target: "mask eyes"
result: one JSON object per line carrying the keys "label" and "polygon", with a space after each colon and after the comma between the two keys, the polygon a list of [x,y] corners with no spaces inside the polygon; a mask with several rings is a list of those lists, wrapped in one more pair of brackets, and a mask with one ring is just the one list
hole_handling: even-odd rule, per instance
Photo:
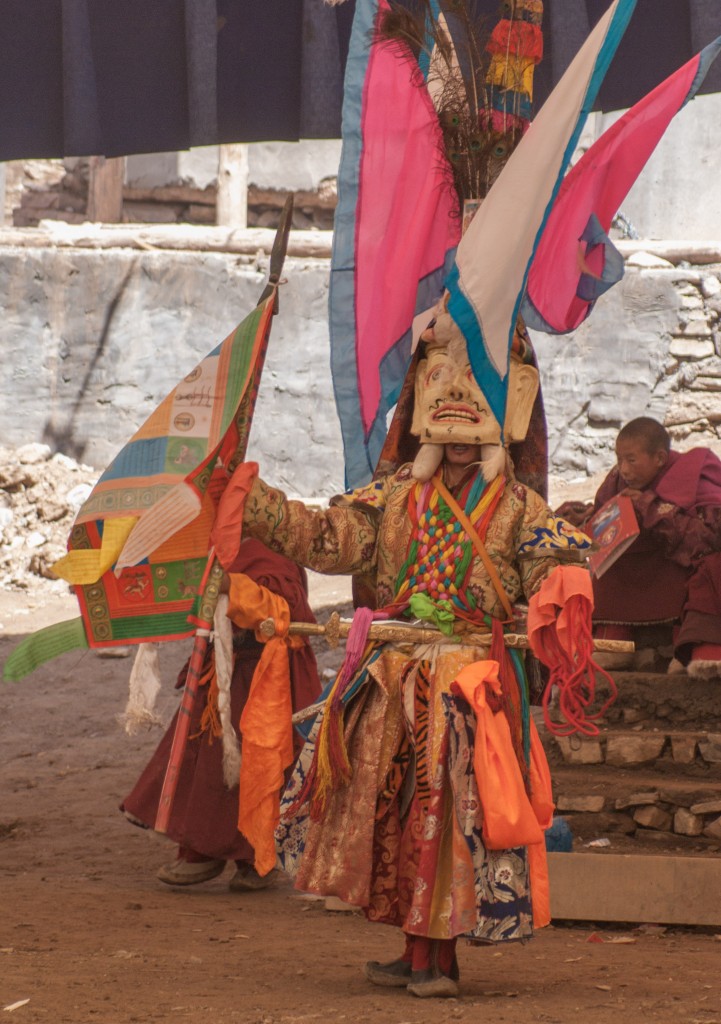
{"label": "mask eyes", "polygon": [[452,368],[447,364],[436,364],[427,374],[425,380],[426,386],[433,385],[439,385],[451,379],[452,377]]}
{"label": "mask eyes", "polygon": [[[427,387],[442,387],[449,384],[455,380],[459,380],[459,367],[454,363],[437,363],[428,370],[424,379],[424,385]],[[476,388],[477,386],[471,366],[468,362],[464,369],[460,370],[460,374],[472,387]]]}

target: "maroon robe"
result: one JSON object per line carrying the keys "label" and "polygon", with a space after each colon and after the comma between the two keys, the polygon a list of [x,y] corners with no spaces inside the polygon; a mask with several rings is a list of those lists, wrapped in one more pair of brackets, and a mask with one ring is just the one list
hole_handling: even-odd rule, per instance
{"label": "maroon robe", "polygon": [[[665,466],[633,501],[641,532],[638,538],[621,557],[600,579],[594,579],[594,621],[635,625],[683,620],[680,643],[684,645],[702,642],[721,643],[721,597],[718,577],[721,559],[716,553],[721,551],[721,461],[708,449],[697,448],[685,453],[671,452]],[[608,475],[596,495],[593,512],[626,487],[615,467]],[[707,616],[704,623],[697,615]]]}
{"label": "maroon robe", "polygon": [[[213,735],[211,730],[200,733],[200,722],[207,703],[208,686],[203,686],[196,698],[167,833],[179,846],[210,858],[253,862],[253,849],[238,830],[238,786],[228,789],[223,779],[221,738]],[[260,585],[285,598],[293,621],[316,621],[308,603],[305,571],[290,560],[269,550],[258,540],[246,540],[231,571],[245,573]],[[177,712],[152,757],[131,792],[120,808],[149,829],[154,825],[177,718]],[[263,647],[251,633],[234,628],[234,665],[230,692],[232,720],[236,730],[247,699],[253,675]],[[294,711],[312,704],[321,691],[315,658],[310,645],[301,648],[289,650],[292,703]],[[185,682],[186,666],[179,675],[179,686]]]}

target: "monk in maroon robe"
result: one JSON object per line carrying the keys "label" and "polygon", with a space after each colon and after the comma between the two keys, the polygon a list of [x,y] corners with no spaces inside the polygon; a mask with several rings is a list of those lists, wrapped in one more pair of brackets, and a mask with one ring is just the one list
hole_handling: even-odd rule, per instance
{"label": "monk in maroon robe", "polygon": [[639,537],[601,577],[594,580],[594,620],[599,635],[631,638],[633,627],[666,623],[675,625],[674,656],[696,674],[721,675],[721,460],[708,449],[696,448],[682,454],[671,450],[669,435],[660,423],[646,416],[629,422],[619,433],[616,444],[617,462],[602,484],[591,507],[569,502],[557,511],[577,525],[583,525],[608,501],[620,493],[631,498],[640,528]]}
{"label": "monk in maroon robe", "polygon": [[[206,683],[200,689],[194,707],[167,834],[178,846],[177,859],[159,869],[158,878],[167,884],[176,885],[196,884],[218,876],[229,861],[235,861],[236,871],[230,882],[230,888],[237,891],[263,888],[272,881],[272,873],[261,878],[253,868],[254,850],[238,829],[238,787],[228,788],[223,778],[222,743],[212,726],[213,716],[207,713],[213,669],[212,647],[202,673]],[[292,621],[315,622],[307,597],[307,581],[304,569],[255,540],[246,540],[230,573],[244,573],[258,584],[283,597],[288,603]],[[121,808],[133,823],[149,828],[154,826],[177,718],[177,712],[156,751]],[[233,672],[230,690],[231,715],[236,731],[248,696],[253,675],[263,649],[251,632],[234,628]],[[314,703],[320,691],[316,660],[307,642],[302,648],[289,650],[293,712]],[[178,686],[184,686],[187,664],[179,673]],[[298,752],[303,743],[298,737]]]}

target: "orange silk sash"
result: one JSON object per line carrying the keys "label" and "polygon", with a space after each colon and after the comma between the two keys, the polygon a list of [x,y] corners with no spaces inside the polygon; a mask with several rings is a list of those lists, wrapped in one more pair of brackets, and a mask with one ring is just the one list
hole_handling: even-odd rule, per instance
{"label": "orange silk sash", "polygon": [[[241,760],[238,827],[255,849],[255,869],[261,877],[271,871],[276,863],[274,833],[279,821],[280,792],[284,784],[284,771],[293,761],[292,707],[288,648],[304,646],[304,638],[287,636],[290,619],[289,607],[284,599],[256,583],[243,573],[230,575],[230,586],[228,615],[238,627],[255,630],[256,639],[266,644],[254,673],[248,698],[240,720],[241,742]],[[277,634],[267,640],[257,631],[261,621],[271,617],[275,620]]]}

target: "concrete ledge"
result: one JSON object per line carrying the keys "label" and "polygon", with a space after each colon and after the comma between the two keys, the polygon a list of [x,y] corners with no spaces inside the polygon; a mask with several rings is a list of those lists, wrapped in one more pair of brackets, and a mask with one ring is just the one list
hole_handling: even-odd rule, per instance
{"label": "concrete ledge", "polygon": [[551,894],[551,914],[554,919],[651,923],[715,926],[721,926],[721,858],[578,853],[550,853],[548,857]]}

